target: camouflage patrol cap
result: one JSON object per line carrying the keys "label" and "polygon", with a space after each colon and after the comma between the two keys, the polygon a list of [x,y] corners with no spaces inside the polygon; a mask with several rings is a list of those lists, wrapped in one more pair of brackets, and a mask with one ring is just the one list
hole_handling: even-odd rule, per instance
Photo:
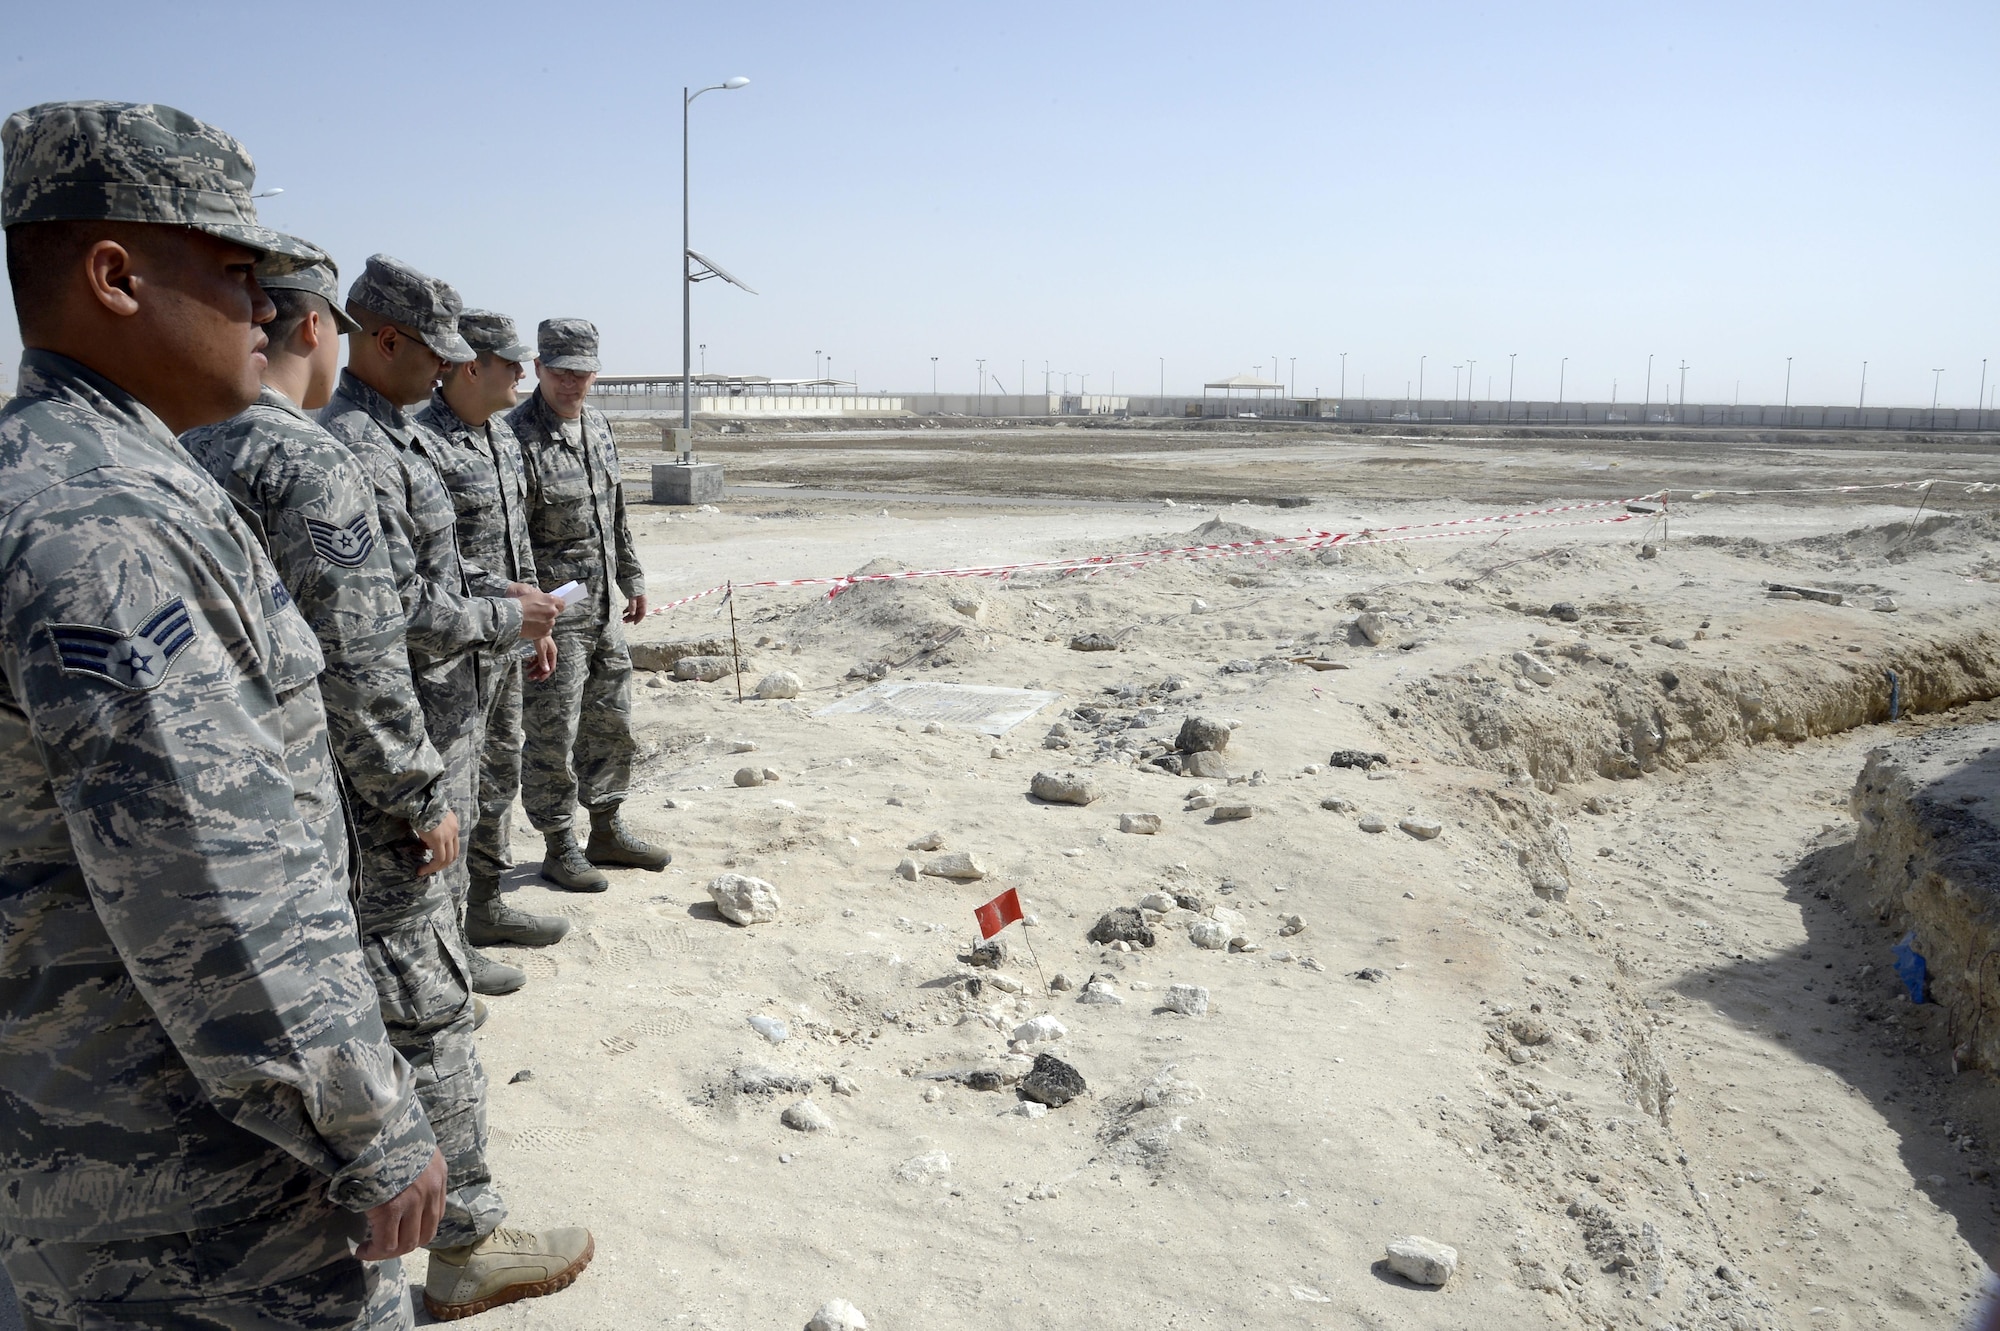
{"label": "camouflage patrol cap", "polygon": [[538,327],[538,358],[542,366],[552,369],[595,372],[601,368],[598,356],[598,329],[587,320],[572,317],[543,320]]}
{"label": "camouflage patrol cap", "polygon": [[519,363],[535,359],[536,352],[522,342],[512,319],[497,312],[485,310],[466,310],[459,317],[459,332],[475,352]]}
{"label": "camouflage patrol cap", "polygon": [[383,253],[369,257],[363,273],[348,290],[347,304],[413,330],[431,350],[451,364],[473,361],[475,354],[458,332],[458,323],[463,301],[449,284],[424,274],[405,263]]}
{"label": "camouflage patrol cap", "polygon": [[342,306],[338,288],[338,269],[329,257],[317,263],[286,271],[269,271],[268,261],[259,264],[256,273],[260,286],[267,290],[287,289],[308,292],[322,297],[329,305],[338,333],[351,334],[361,331],[361,325],[350,316]]}
{"label": "camouflage patrol cap", "polygon": [[114,221],[186,226],[261,252],[275,268],[309,263],[326,257],[314,245],[260,226],[250,191],[256,177],[251,156],[235,138],[176,109],[161,105],[98,101],[47,102],[12,114],[0,126],[0,153],[4,153],[4,183],[0,183],[0,228],[45,221]]}

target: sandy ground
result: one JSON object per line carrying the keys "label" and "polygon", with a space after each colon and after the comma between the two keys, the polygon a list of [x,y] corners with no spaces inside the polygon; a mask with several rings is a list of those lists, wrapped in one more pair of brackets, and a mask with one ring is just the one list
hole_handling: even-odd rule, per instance
{"label": "sandy ground", "polygon": [[[1966,1315],[2000,1235],[1988,1146],[2000,1124],[1987,1074],[1950,1075],[1941,1022],[1898,997],[1883,928],[1848,911],[1840,874],[1848,792],[1868,747],[1889,735],[1995,712],[1989,703],[1820,734],[1827,699],[1897,664],[1990,654],[2000,567],[1985,499],[1933,498],[1915,529],[1911,494],[1688,502],[1664,532],[1646,522],[1072,577],[871,586],[840,596],[746,589],[735,601],[748,685],[781,668],[803,681],[797,700],[736,702],[734,685],[641,676],[635,704],[646,753],[627,812],[677,854],[666,873],[617,871],[603,896],[556,893],[533,877],[536,840],[518,820],[513,900],[575,921],[561,945],[503,952],[532,975],[483,1030],[496,1174],[519,1224],[589,1223],[599,1256],[572,1290],[481,1317],[493,1327],[800,1327],[824,1299],[850,1299],[876,1327],[1940,1327]],[[1549,499],[1729,485],[1996,475],[1988,453],[1707,446],[1710,460],[1614,441],[1275,441],[1227,437],[1047,459],[1038,486],[1127,499],[1182,494],[1203,507],[1006,507],[751,495],[704,513],[634,510],[656,599],[735,580],[839,574],[880,559],[923,568],[1180,543],[1209,518],[1277,534],[1434,520]],[[978,461],[965,437],[730,444],[737,476],[846,490],[899,463],[897,489],[1007,495],[1019,458]],[[1062,699],[1002,738],[815,710],[860,688],[851,665],[895,661],[889,678],[1054,689]],[[1614,780],[1570,752],[1618,752],[1629,698],[1752,679],[1773,721],[1713,731],[1661,714],[1662,743]],[[1221,823],[1185,798],[1203,784],[1134,762],[1193,715],[1236,720],[1215,797],[1255,816]],[[1016,1095],[935,1075],[1017,1070],[1050,1051],[1088,1080],[1083,1096],[1031,1119]],[[1010,929],[1001,974],[964,965],[975,905],[1012,886],[1036,922]],[[1190,900],[1154,918],[1155,946],[1119,951],[1085,940],[1098,916],[1158,891]],[[731,871],[769,879],[784,899],[777,921],[741,928],[718,916],[705,885]],[[1385,1243],[1415,1233],[1456,1247],[1458,1271],[1441,1291],[1416,1287],[1382,1266]],[[984,864],[981,882],[895,874],[928,832]],[[713,600],[649,620],[639,639],[727,635],[727,608]],[[1087,775],[1104,794],[1084,808],[1029,796],[1039,770]],[[1239,953],[1196,948],[1188,926],[1218,912],[1257,946]],[[1844,606],[1768,598],[1767,580],[1846,589]],[[1162,1010],[1170,985],[1206,986],[1206,1016]],[[1050,1043],[1009,1043],[1020,1023],[1049,1014],[1067,1030]],[[1257,489],[1318,497],[1300,508],[1224,503]],[[808,1097],[832,1127],[794,1132],[779,1115]],[[1412,447],[1439,458],[1416,472],[1362,462]],[[1100,976],[1119,1004],[1043,987]],[[1345,748],[1386,755],[1374,772],[1326,766]],[[1159,814],[1158,836],[1120,833],[1121,812]],[[1119,651],[1070,651],[1085,631],[1118,635]],[[1364,606],[1386,623],[1380,646],[1353,627]],[[737,788],[745,763],[775,770],[775,783]],[[778,1017],[790,1035],[773,1045],[749,1019]],[[1398,829],[1405,817],[1442,825],[1428,841]]]}

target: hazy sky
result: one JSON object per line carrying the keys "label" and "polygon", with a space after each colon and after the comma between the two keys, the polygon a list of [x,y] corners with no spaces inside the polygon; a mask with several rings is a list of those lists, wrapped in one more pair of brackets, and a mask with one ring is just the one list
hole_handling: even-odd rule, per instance
{"label": "hazy sky", "polygon": [[[1866,359],[1870,403],[1929,403],[1937,366],[1945,404],[1973,404],[1985,355],[1999,389],[1995,55],[1999,4],[1150,4],[438,4],[8,3],[0,30],[0,99],[10,108],[78,96],[169,102],[233,131],[258,158],[266,221],[327,246],[350,278],[379,249],[449,279],[467,299],[523,320],[577,313],[599,322],[609,373],[679,370],[679,91],[742,73],[754,82],[694,106],[694,242],[762,294],[707,283],[696,289],[695,334],[711,371],[805,377],[826,352],[834,375],[872,389],[926,389],[972,392],[979,356],[1007,391],[1042,387],[1044,363],[1105,391],[1172,391],[1276,361],[1302,392],[1339,389],[1392,396],[1418,375],[1441,398],[1468,361],[1476,394],[1506,396],[1509,353],[1518,353],[1516,396],[1552,397],[1566,355],[1566,397],[1639,399],[1652,353],[1654,401],[1685,361],[1691,401],[1778,400],[1792,359],[1793,402],[1853,402]],[[0,374],[10,383],[18,348],[11,316],[0,333]]]}

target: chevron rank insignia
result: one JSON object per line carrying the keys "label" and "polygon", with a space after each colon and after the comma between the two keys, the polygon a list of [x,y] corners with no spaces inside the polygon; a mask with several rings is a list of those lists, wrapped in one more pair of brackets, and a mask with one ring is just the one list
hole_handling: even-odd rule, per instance
{"label": "chevron rank insignia", "polygon": [[95,675],[131,692],[151,691],[164,680],[177,656],[194,640],[194,629],[183,599],[176,596],[155,609],[135,631],[122,634],[108,628],[84,624],[47,624],[64,674]]}
{"label": "chevron rank insignia", "polygon": [[329,562],[342,567],[353,568],[363,564],[374,547],[375,537],[365,512],[342,526],[308,517],[306,521],[312,543],[316,551]]}

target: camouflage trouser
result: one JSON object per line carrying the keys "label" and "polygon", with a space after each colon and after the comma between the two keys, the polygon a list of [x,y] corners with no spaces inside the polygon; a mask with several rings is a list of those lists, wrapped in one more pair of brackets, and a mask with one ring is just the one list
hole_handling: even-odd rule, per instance
{"label": "camouflage trouser", "polygon": [[243,1221],[193,1232],[91,1243],[60,1242],[0,1234],[0,1257],[19,1299],[26,1331],[97,1331],[117,1327],[171,1328],[175,1331],[372,1331],[413,1327],[412,1310],[401,1262],[365,1263],[352,1256],[352,1247],[366,1235],[366,1216],[336,1206],[326,1198],[325,1179],[302,1167],[274,1202]]}
{"label": "camouflage trouser", "polygon": [[[506,1207],[493,1183],[487,1161],[487,1081],[473,1039],[473,1010],[462,937],[465,877],[462,862],[429,878],[413,878],[418,854],[397,850],[393,835],[413,846],[407,825],[376,817],[362,820],[363,868],[361,928],[364,956],[376,986],[390,1042],[412,1067],[417,1089],[448,1168],[445,1213],[432,1248],[473,1244],[504,1220]],[[476,732],[439,746],[446,766],[445,797],[465,828],[468,816],[475,818],[473,763],[478,737]]]}
{"label": "camouflage trouser", "polygon": [[469,877],[474,885],[497,884],[498,877],[512,866],[510,835],[513,805],[521,790],[523,735],[523,661],[513,650],[496,653],[491,661],[492,695],[486,710],[483,744],[479,756],[477,776],[478,825],[468,843],[467,857]]}
{"label": "camouflage trouser", "polygon": [[558,662],[549,680],[524,684],[525,742],[522,767],[523,803],[533,826],[544,833],[571,827],[577,802],[594,811],[615,807],[625,799],[635,748],[631,724],[631,664],[621,622],[609,615],[601,592],[594,602],[573,608],[557,620]]}

